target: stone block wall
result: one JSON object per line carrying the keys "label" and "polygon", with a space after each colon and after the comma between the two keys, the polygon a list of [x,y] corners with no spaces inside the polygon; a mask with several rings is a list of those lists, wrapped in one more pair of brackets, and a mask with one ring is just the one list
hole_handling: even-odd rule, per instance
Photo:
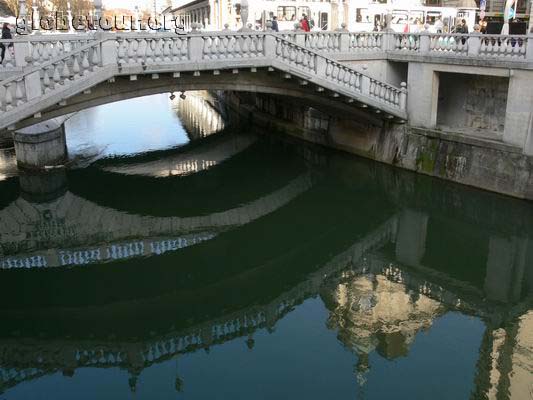
{"label": "stone block wall", "polygon": [[[407,125],[384,122],[379,126],[367,119],[357,116],[329,115],[328,130],[312,130],[304,126],[305,106],[286,99],[274,98],[268,99],[269,95],[246,94],[256,97],[256,102],[240,102],[238,97],[243,94],[237,93],[232,96],[227,96],[228,106],[236,110],[250,122],[264,128],[266,132],[279,132],[317,144],[347,152],[426,175],[524,199],[533,200],[533,157],[525,155],[514,146],[460,134],[422,128],[412,128]],[[276,108],[281,106],[286,110],[282,112]],[[321,111],[321,118],[327,115]],[[291,119],[291,115],[300,117]],[[258,101],[257,96],[263,97]]]}
{"label": "stone block wall", "polygon": [[490,76],[483,76],[440,72],[437,117],[437,125],[445,128],[477,131],[483,133],[503,135],[504,129],[509,82],[509,78]]}

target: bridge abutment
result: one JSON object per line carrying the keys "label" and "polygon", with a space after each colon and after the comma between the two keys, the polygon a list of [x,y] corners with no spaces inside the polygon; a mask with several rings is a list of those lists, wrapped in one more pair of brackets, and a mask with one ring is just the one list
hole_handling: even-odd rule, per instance
{"label": "bridge abutment", "polygon": [[63,164],[67,158],[67,152],[64,122],[65,118],[54,118],[16,131],[14,135],[14,144],[18,168],[33,170],[56,166]]}
{"label": "bridge abutment", "polygon": [[409,118],[409,125],[416,126],[427,128],[436,128],[439,85],[439,75],[435,72],[431,66],[423,63],[410,63],[408,70],[408,79],[407,84],[409,93],[416,93],[416,96],[408,96],[407,107]]}

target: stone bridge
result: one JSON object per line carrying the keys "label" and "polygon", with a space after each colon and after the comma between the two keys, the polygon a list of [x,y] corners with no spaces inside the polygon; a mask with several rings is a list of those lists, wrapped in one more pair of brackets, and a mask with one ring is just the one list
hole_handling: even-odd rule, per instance
{"label": "stone bridge", "polygon": [[[133,97],[165,92],[203,90],[241,91],[299,99],[342,121],[326,131],[329,135],[301,135],[306,139],[349,151],[404,168],[483,188],[524,198],[533,198],[531,158],[533,150],[533,41],[531,36],[438,34],[423,32],[418,34],[346,32],[207,32],[194,31],[185,34],[165,33],[110,33],[28,36],[11,40],[13,50],[0,68],[0,129],[16,130],[89,107]],[[64,141],[58,140],[58,160],[26,160],[21,155],[41,144],[27,138],[32,131],[14,138],[25,145],[16,150],[19,165],[43,167],[64,162]],[[487,156],[491,166],[487,173]],[[42,146],[44,153],[53,154]],[[267,114],[266,121],[274,120]]]}
{"label": "stone bridge", "polygon": [[[530,84],[533,65],[533,39],[529,36],[435,34],[424,32],[418,34],[346,32],[233,32],[229,31],[209,32],[193,31],[187,34],[163,33],[98,33],[88,34],[28,36],[2,42],[13,45],[0,70],[0,129],[15,129],[88,107],[127,98],[162,92],[194,90],[230,90],[259,92],[304,98],[310,102],[343,111],[363,109],[366,115],[399,122],[407,121],[410,126],[432,129],[440,125],[452,125],[457,114],[452,105],[454,98],[467,90],[457,77],[477,75],[502,82],[501,118],[490,127],[501,133],[503,142],[519,147],[527,154],[533,154],[533,141],[531,137],[531,110],[533,103]],[[439,94],[439,88],[446,91],[448,86],[457,86],[457,90]],[[439,105],[439,97],[450,97],[449,104]],[[490,83],[485,92],[494,90]]]}
{"label": "stone bridge", "polygon": [[[131,81],[139,81],[144,74],[155,81],[169,74],[177,85],[164,85],[166,90],[215,89],[250,90],[299,96],[303,90],[318,93],[329,100],[334,99],[369,107],[388,116],[407,119],[408,113],[406,87],[390,85],[391,79],[375,79],[375,73],[351,67],[347,62],[358,60],[370,60],[413,61],[487,68],[533,69],[533,41],[527,36],[438,34],[422,33],[418,34],[327,32],[302,33],[298,32],[204,32],[194,31],[188,34],[158,33],[145,34],[129,33],[124,34],[106,33],[65,35],[28,36],[2,42],[13,45],[14,53],[8,52],[0,70],[0,129],[17,126],[24,119],[32,117],[32,122],[38,122],[47,109],[65,107],[79,95],[88,95],[97,84],[116,82],[116,77],[125,76]],[[245,71],[256,73],[263,70],[282,73],[276,76],[282,85],[270,82],[260,73],[247,81],[230,75]],[[94,96],[85,97],[86,107],[95,104]],[[138,83],[129,85],[130,91],[146,88]],[[207,82],[200,78],[207,74],[217,76]],[[296,88],[287,88],[288,81],[296,81]]]}
{"label": "stone bridge", "polygon": [[[110,85],[123,75],[131,82],[141,80],[143,75],[155,80],[167,75],[176,80],[176,90],[203,89],[219,89],[257,91],[301,96],[303,92],[318,93],[320,97],[334,98],[347,103],[361,103],[391,117],[406,119],[406,91],[400,87],[386,84],[337,61],[325,54],[297,43],[282,36],[269,33],[245,33],[217,32],[180,35],[170,33],[150,34],[125,34],[101,33],[89,39],[72,39],[71,43],[66,39],[59,48],[54,40],[35,41],[31,38],[14,40],[15,60],[31,60],[22,69],[0,82],[0,128],[13,127],[24,119],[41,114],[50,108],[66,105],[73,96],[89,94],[94,87],[105,82]],[[264,83],[264,75],[275,71],[278,84]],[[255,74],[246,81],[235,79],[235,75],[244,71]],[[288,79],[297,82],[294,88],[286,88]],[[204,75],[211,75],[209,82],[202,81]],[[174,89],[165,84],[166,92]],[[135,85],[130,85],[130,90],[134,90]]]}

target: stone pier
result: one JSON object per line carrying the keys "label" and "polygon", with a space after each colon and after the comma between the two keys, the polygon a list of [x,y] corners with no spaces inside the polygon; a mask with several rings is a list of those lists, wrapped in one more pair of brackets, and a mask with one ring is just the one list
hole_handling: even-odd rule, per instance
{"label": "stone pier", "polygon": [[61,165],[67,160],[67,151],[64,124],[66,118],[62,117],[48,120],[19,130],[14,133],[14,144],[18,167],[24,169],[36,170]]}

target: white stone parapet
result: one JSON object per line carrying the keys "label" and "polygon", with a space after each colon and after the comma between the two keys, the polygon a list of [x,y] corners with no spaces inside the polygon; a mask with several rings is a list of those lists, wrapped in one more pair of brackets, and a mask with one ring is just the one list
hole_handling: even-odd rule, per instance
{"label": "white stone parapet", "polygon": [[406,113],[400,100],[402,89],[373,79],[368,87],[360,83],[364,74],[331,58],[323,49],[337,51],[349,50],[349,33],[337,32],[331,35],[301,36],[302,41],[276,34],[261,32],[218,32],[198,32],[182,35],[171,33],[133,33],[119,34],[103,32],[85,36],[80,34],[78,39],[70,38],[59,51],[54,45],[56,38],[34,43],[32,37],[17,39],[16,45],[23,47],[27,46],[26,64],[21,71],[0,82],[0,128],[5,128],[66,100],[118,75],[128,74],[132,76],[150,73],[155,80],[161,73],[192,73],[198,77],[201,71],[211,71],[266,68],[272,68],[285,73],[287,77],[294,77],[312,82],[328,95],[352,102],[356,100],[392,116],[405,119]]}
{"label": "white stone parapet", "polygon": [[96,85],[121,75],[130,75],[132,82],[140,75],[149,74],[156,80],[160,74],[192,74],[199,77],[203,70],[219,75],[221,70],[230,70],[235,73],[244,68],[255,71],[259,68],[282,71],[287,79],[293,77],[315,85],[319,93],[350,103],[361,104],[398,119],[407,120],[407,90],[376,79],[337,60],[342,59],[358,60],[370,56],[377,59],[442,63],[456,63],[468,60],[482,67],[485,62],[498,67],[518,69],[533,69],[533,36],[438,34],[423,32],[417,34],[388,32],[312,32],[288,31],[276,33],[251,31],[237,32],[224,31],[206,32],[196,30],[188,34],[162,33],[123,33],[103,32],[68,35],[30,35],[3,42],[9,47],[0,72],[0,97],[0,128],[13,127],[20,121],[87,91]]}

